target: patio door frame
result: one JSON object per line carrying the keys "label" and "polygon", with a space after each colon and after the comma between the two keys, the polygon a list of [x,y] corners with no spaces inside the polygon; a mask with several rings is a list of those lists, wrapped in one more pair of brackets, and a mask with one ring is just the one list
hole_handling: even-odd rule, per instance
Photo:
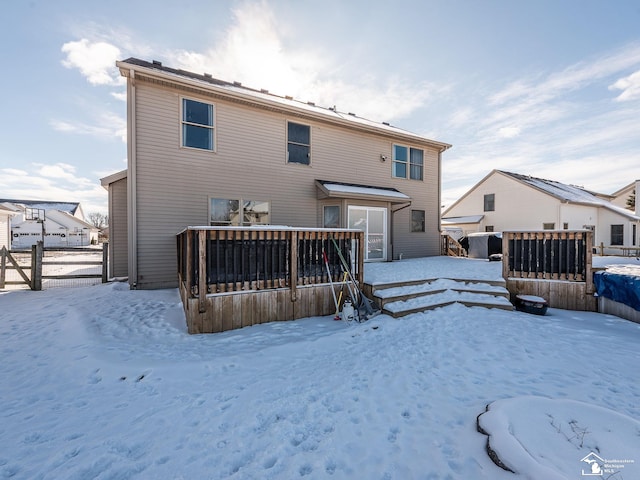
{"label": "patio door frame", "polygon": [[[347,227],[351,229],[351,214],[352,210],[362,210],[366,211],[366,216],[364,232],[365,234],[365,249],[364,247],[365,256],[364,261],[370,262],[379,261],[387,261],[388,248],[388,208],[384,207],[379,207],[356,205],[348,205],[347,212]],[[369,246],[369,216],[371,211],[382,212],[383,216],[382,223],[383,227],[382,236],[382,258],[370,258],[369,255],[370,251]],[[379,231],[374,233],[379,234]]]}

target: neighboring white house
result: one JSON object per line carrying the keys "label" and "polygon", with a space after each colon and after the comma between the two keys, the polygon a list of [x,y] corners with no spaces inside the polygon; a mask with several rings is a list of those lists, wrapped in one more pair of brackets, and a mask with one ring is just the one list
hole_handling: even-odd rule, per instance
{"label": "neighboring white house", "polygon": [[4,247],[11,249],[11,217],[17,213],[15,211],[0,204],[0,250]]}
{"label": "neighboring white house", "polygon": [[536,230],[589,229],[594,230],[594,244],[613,248],[605,249],[605,253],[620,253],[620,247],[636,247],[639,243],[638,239],[640,220],[640,216],[629,210],[616,205],[612,202],[613,196],[588,191],[581,187],[558,182],[499,170],[493,170],[451,206],[442,213],[442,228],[462,228],[465,233],[480,232],[520,230]]}
{"label": "neighboring white house", "polygon": [[[0,207],[12,212],[10,227],[11,249],[26,249],[44,239],[44,247],[76,247],[87,246],[98,242],[98,229],[84,220],[82,209],[79,203],[61,202],[50,202],[15,200],[2,199],[0,203]],[[0,228],[2,223],[0,218]]]}
{"label": "neighboring white house", "polygon": [[[640,186],[640,180],[635,180],[637,181],[632,182],[611,194],[612,198],[611,202],[616,205],[620,207],[629,209],[627,203],[631,196],[635,196]],[[637,203],[635,206],[635,214],[640,215]]]}

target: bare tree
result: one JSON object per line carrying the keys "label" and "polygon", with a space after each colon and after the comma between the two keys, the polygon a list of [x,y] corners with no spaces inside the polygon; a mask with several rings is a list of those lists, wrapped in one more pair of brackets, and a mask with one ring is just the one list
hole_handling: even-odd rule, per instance
{"label": "bare tree", "polygon": [[104,228],[108,226],[108,215],[103,214],[99,212],[92,212],[88,214],[88,218],[91,224],[93,224],[96,228],[100,229]]}
{"label": "bare tree", "polygon": [[635,188],[631,195],[627,198],[626,203],[626,208],[631,210],[635,210],[636,194]]}

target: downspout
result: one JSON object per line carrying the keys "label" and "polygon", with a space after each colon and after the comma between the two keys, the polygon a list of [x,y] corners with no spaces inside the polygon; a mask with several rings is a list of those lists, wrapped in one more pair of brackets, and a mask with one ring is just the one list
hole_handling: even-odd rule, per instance
{"label": "downspout", "polygon": [[136,102],[135,79],[135,71],[130,68],[128,83],[127,81],[128,95],[127,121],[128,149],[127,184],[128,238],[128,271],[129,283],[131,290],[137,287],[138,274],[137,267],[137,187],[136,136]]}
{"label": "downspout", "polygon": [[442,181],[441,164],[441,160],[442,150],[438,150],[438,186],[437,188],[438,192],[437,199],[438,197],[437,212],[437,217],[438,233],[439,243],[441,238],[442,233],[441,222],[441,211],[442,207],[441,190],[442,189],[441,185]]}

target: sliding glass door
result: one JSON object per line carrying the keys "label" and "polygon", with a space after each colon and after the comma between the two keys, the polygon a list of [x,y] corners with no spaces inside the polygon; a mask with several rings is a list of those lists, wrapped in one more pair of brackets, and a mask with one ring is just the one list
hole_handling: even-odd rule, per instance
{"label": "sliding glass door", "polygon": [[365,232],[365,261],[382,261],[386,260],[387,250],[387,208],[373,207],[349,206],[348,211],[348,228],[353,229],[359,229]]}

